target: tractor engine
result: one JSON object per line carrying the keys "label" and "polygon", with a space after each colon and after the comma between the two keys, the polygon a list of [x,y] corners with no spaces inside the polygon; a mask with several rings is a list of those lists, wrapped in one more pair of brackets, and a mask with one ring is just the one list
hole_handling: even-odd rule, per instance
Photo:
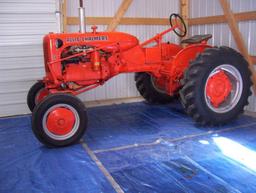
{"label": "tractor engine", "polygon": [[[73,90],[74,86],[69,85],[75,85],[75,88],[83,87],[102,83],[118,73],[118,70],[115,68],[117,60],[114,56],[121,52],[124,52],[138,45],[138,39],[135,37],[129,34],[118,32],[114,32],[110,33],[106,32],[97,32],[95,27],[92,27],[93,32],[88,32],[83,34],[79,33],[67,34],[58,34],[50,33],[44,37],[44,54],[46,75],[44,79],[49,88],[57,88],[63,87],[64,89],[68,88]],[[110,56],[113,59],[109,60]]]}
{"label": "tractor engine", "polygon": [[[64,49],[61,54],[61,58],[69,57],[75,54],[76,54],[89,51],[94,49],[92,48],[94,47],[88,46],[84,45],[86,46],[70,46]],[[80,62],[89,62],[89,58],[85,56],[79,56],[77,57],[71,58],[63,61],[60,63],[64,66],[62,67],[65,68],[65,65],[70,64],[72,63],[77,64]]]}
{"label": "tractor engine", "polygon": [[[61,58],[67,58],[73,55],[76,55],[82,53],[86,53],[82,55],[68,59],[65,60],[61,62],[62,67],[62,71],[64,78],[64,80],[68,83],[72,82],[73,86],[75,81],[78,84],[84,85],[89,84],[89,86],[92,82],[99,81],[100,81],[101,77],[101,72],[102,68],[101,65],[107,58],[109,54],[103,51],[94,51],[87,54],[86,54],[88,51],[92,51],[94,48],[91,46],[70,46],[65,49],[61,54]],[[109,76],[109,70],[105,70],[104,77]]]}

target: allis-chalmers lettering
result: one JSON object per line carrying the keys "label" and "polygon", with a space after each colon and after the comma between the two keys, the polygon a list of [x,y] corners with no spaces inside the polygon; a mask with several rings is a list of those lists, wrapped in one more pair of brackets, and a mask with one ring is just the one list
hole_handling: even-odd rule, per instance
{"label": "allis-chalmers lettering", "polygon": [[66,39],[66,42],[74,42],[89,41],[106,41],[108,40],[108,36],[93,36],[91,37],[77,37],[71,38],[71,37]]}

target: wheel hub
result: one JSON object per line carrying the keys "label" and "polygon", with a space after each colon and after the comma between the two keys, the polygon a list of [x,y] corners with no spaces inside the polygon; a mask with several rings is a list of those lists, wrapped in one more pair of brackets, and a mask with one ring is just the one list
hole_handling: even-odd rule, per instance
{"label": "wheel hub", "polygon": [[206,94],[212,104],[215,108],[219,107],[220,104],[225,101],[226,98],[228,97],[232,90],[232,84],[229,78],[222,69],[220,71],[216,73],[208,79],[207,83],[206,84]]}
{"label": "wheel hub", "polygon": [[75,123],[75,118],[76,120],[74,113],[70,110],[66,108],[62,107],[58,107],[58,108],[53,109],[49,114],[46,121],[46,125],[48,130],[52,133],[56,135],[65,135],[71,132],[73,128]]}

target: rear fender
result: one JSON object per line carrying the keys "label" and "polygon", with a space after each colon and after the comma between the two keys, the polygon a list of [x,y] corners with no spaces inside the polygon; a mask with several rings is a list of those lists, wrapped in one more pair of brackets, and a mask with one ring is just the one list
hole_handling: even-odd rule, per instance
{"label": "rear fender", "polygon": [[185,71],[188,68],[190,61],[193,61],[199,53],[203,52],[206,48],[210,48],[213,47],[206,44],[193,44],[195,45],[191,45],[181,50],[173,59],[172,64],[170,67],[171,76],[170,76],[173,81],[177,81],[181,79],[182,78]]}

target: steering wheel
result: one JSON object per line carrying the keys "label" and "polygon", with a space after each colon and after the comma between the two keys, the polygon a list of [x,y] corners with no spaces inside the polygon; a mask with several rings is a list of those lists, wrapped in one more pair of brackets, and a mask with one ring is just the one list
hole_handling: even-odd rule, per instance
{"label": "steering wheel", "polygon": [[169,20],[171,27],[177,26],[178,27],[173,30],[176,35],[180,37],[182,37],[186,36],[187,32],[187,28],[185,23],[182,17],[178,14],[176,14],[174,13],[170,15]]}

